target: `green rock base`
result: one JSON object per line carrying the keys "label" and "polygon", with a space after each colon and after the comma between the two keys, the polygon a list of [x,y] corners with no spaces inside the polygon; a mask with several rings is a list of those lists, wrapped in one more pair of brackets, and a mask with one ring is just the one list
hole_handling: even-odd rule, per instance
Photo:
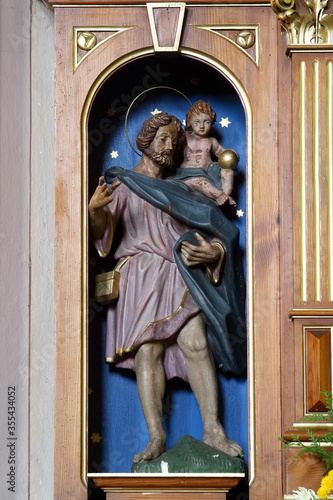
{"label": "green rock base", "polygon": [[177,441],[177,443],[169,450],[156,459],[149,461],[143,460],[136,464],[133,463],[131,470],[134,473],[160,473],[164,472],[173,473],[246,473],[247,469],[245,461],[238,457],[233,457],[194,438],[188,435],[185,435]]}

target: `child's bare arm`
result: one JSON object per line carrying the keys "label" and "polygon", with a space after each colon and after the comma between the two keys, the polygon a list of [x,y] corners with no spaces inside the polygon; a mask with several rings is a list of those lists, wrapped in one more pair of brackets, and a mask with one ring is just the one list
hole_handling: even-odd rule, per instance
{"label": "child's bare arm", "polygon": [[225,151],[225,148],[221,145],[219,143],[216,138],[212,137],[210,137],[210,141],[212,146],[212,151],[217,158],[218,158],[221,153]]}

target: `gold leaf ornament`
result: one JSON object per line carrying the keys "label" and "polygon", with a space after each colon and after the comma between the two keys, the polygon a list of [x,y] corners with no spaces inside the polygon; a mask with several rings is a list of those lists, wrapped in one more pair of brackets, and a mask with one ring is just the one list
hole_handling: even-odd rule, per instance
{"label": "gold leaf ornament", "polygon": [[275,13],[278,14],[282,11],[288,11],[293,9],[294,5],[294,0],[286,0],[282,1],[276,0],[271,0],[271,6]]}
{"label": "gold leaf ornament", "polygon": [[312,41],[312,42],[317,43],[319,42],[320,36],[320,19],[322,15],[322,12],[327,5],[328,1],[329,0],[306,0],[306,4],[310,10],[313,16],[313,18],[315,22],[315,35]]}
{"label": "gold leaf ornament", "polygon": [[77,44],[79,48],[86,51],[90,51],[97,43],[97,39],[96,35],[92,32],[81,32],[78,36],[77,40]]}
{"label": "gold leaf ornament", "polygon": [[287,32],[288,40],[288,45],[302,45],[333,44],[333,15],[322,13],[328,4],[328,0],[305,0],[309,13],[305,15],[301,16],[293,9],[294,5],[294,0],[285,0],[282,2],[278,0],[271,0],[271,5],[282,25]]}
{"label": "gold leaf ornament", "polygon": [[255,42],[255,38],[254,34],[250,31],[249,30],[245,30],[237,34],[236,39],[237,44],[241,47],[245,49],[251,48],[254,44]]}

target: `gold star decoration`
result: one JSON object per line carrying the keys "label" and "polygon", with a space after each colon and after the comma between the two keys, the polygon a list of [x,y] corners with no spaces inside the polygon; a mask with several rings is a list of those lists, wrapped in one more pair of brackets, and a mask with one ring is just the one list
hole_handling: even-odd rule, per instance
{"label": "gold star decoration", "polygon": [[162,112],[162,111],[157,109],[156,107],[151,113],[153,115],[155,115]]}
{"label": "gold star decoration", "polygon": [[243,217],[244,213],[242,209],[240,209],[236,211],[236,214],[238,218]]}
{"label": "gold star decoration", "polygon": [[91,387],[89,387],[88,390],[88,395],[90,395],[94,392],[93,391]]}
{"label": "gold star decoration", "polygon": [[113,116],[115,115],[115,110],[112,108],[108,108],[107,111],[108,116],[112,117]]}
{"label": "gold star decoration", "polygon": [[119,156],[117,151],[115,151],[113,150],[110,154],[111,158],[117,158]]}
{"label": "gold star decoration", "polygon": [[197,77],[192,77],[190,81],[192,84],[193,85],[199,85],[199,78]]}
{"label": "gold star decoration", "polygon": [[90,264],[94,267],[96,265],[97,261],[98,260],[94,257],[93,256],[90,260]]}
{"label": "gold star decoration", "polygon": [[99,433],[92,433],[91,438],[92,442],[95,443],[100,443],[100,442],[102,438]]}
{"label": "gold star decoration", "polygon": [[221,121],[219,123],[221,124],[222,128],[224,127],[228,128],[228,126],[231,122],[229,121],[228,117],[224,118],[221,118]]}

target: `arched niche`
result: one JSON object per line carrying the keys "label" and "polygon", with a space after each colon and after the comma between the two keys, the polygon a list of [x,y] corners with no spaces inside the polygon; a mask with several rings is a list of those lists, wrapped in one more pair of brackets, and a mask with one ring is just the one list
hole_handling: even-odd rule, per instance
{"label": "arched niche", "polygon": [[[251,109],[245,90],[228,69],[214,64],[202,55],[187,52],[173,57],[158,57],[150,55],[138,58],[103,73],[96,81],[89,94],[85,104],[82,123],[84,206],[107,167],[118,166],[131,169],[138,163],[139,158],[129,143],[135,148],[135,139],[142,123],[155,110],[166,111],[183,121],[190,105],[185,96],[193,103],[200,98],[209,102],[218,115],[212,133],[224,147],[236,149],[240,156],[233,195],[236,199],[238,212],[228,209],[228,216],[240,228],[240,245],[243,256],[243,265],[246,272],[248,289],[252,289],[251,252],[251,228],[246,228],[246,213],[251,204],[252,171],[251,166]],[[105,307],[97,304],[94,298],[94,282],[96,274],[112,269],[115,265],[111,258],[100,259],[90,243],[85,246],[86,252],[85,269],[89,279],[85,281],[84,291],[88,313],[83,317],[86,348],[89,360],[85,388],[88,394],[88,419],[87,471],[94,473],[129,473],[134,454],[143,449],[148,439],[148,435],[137,393],[135,373],[119,369],[104,363]],[[227,434],[238,442],[244,449],[247,462],[249,462],[248,383],[245,375],[240,377],[219,374],[220,416]],[[164,413],[165,417],[164,424],[168,437],[167,444],[170,448],[183,434],[190,434],[198,439],[202,439],[202,424],[197,404],[189,386],[178,379],[174,379],[167,384]],[[132,108],[127,122],[128,142],[125,132],[125,118],[129,105],[138,95],[145,91]],[[248,311],[252,310],[251,300],[247,299]]]}
{"label": "arched niche", "polygon": [[[298,206],[297,180],[298,176],[298,67],[301,55],[294,55],[292,59],[284,56],[286,42],[269,4],[192,2],[186,5],[178,55],[208,64],[232,83],[243,105],[246,119],[246,196],[247,242],[246,246],[247,270],[247,302],[249,366],[248,390],[249,394],[250,498],[282,498],[284,489],[284,459],[277,436],[281,436],[300,415],[296,409],[302,407],[301,369],[296,369],[293,325],[288,315],[294,306],[295,284],[298,278],[298,262],[294,262],[295,240],[297,247],[299,228],[293,216]],[[87,232],[88,172],[88,117],[98,91],[108,77],[113,78],[121,67],[155,53],[146,3],[116,2],[112,4],[103,0],[49,0],[55,11],[55,194],[55,343],[56,349],[54,498],[87,498],[87,443],[91,437],[87,430],[87,414],[88,390],[86,362],[89,319],[99,312],[93,304],[89,304]],[[75,58],[77,51],[75,33],[87,31],[105,38],[77,65]],[[236,34],[249,29],[255,36],[255,46],[243,50],[234,42]],[[124,483],[113,474],[113,479],[123,489]],[[127,480],[133,485],[133,474]],[[214,488],[211,479],[208,488]],[[293,399],[297,392],[297,405]]]}

